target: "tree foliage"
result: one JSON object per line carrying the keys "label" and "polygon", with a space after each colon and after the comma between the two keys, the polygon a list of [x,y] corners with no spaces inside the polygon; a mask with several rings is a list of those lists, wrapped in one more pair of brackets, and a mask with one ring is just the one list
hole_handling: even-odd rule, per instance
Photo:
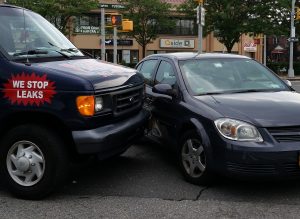
{"label": "tree foliage", "polygon": [[72,16],[78,16],[89,11],[98,7],[98,0],[8,0],[7,2],[10,4],[16,5],[27,8],[40,14],[46,18],[52,23],[61,31],[66,34],[68,31],[68,27],[67,27],[69,20]]}
{"label": "tree foliage", "polygon": [[154,40],[156,39],[159,32],[159,30],[172,27],[174,24],[169,18],[171,11],[171,5],[167,3],[163,2],[159,0],[122,0],[121,2],[126,5],[127,9],[125,13],[125,17],[133,21],[134,27],[133,31],[128,33],[128,35],[136,39],[139,45],[141,45],[143,49],[143,57],[145,57],[146,46]]}
{"label": "tree foliage", "polygon": [[[214,32],[215,37],[226,47],[228,52],[230,53],[235,43],[239,42],[240,38],[242,34],[256,34],[260,33],[267,34],[284,34],[288,31],[289,9],[289,1],[283,0],[207,0],[204,6],[206,10],[206,21],[205,32],[207,33]],[[187,0],[187,2],[179,8],[184,13],[188,15],[193,14],[193,9],[197,6],[193,0]]]}

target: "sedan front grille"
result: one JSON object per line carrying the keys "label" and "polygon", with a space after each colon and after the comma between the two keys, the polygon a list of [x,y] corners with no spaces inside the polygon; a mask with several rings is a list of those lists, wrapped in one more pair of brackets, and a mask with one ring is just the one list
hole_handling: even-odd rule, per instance
{"label": "sedan front grille", "polygon": [[268,132],[273,136],[276,141],[281,142],[296,142],[300,141],[300,126],[294,126],[290,127],[277,127],[267,128]]}

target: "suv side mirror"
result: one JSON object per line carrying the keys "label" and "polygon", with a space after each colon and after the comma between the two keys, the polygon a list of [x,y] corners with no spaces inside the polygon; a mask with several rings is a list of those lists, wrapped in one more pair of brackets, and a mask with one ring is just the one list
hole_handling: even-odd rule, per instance
{"label": "suv side mirror", "polygon": [[176,97],[177,95],[177,91],[170,86],[172,85],[166,84],[159,84],[155,85],[152,89],[152,92],[155,93],[171,96],[172,97]]}

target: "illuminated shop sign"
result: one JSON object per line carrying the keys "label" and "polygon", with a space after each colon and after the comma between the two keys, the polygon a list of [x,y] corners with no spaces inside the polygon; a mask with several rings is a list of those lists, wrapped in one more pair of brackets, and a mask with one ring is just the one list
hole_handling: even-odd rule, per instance
{"label": "illuminated shop sign", "polygon": [[194,40],[186,39],[160,39],[160,48],[186,48],[193,49],[195,47],[195,43]]}

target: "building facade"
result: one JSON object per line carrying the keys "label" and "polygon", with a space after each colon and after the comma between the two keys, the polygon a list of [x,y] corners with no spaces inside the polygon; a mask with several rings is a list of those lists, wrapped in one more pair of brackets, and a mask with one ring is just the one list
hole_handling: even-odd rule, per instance
{"label": "building facade", "polygon": [[[116,13],[122,14],[124,11],[124,7],[116,0],[99,0],[99,8],[92,11],[88,14],[78,17],[74,19],[72,32],[69,36],[70,40],[79,48],[88,52],[96,57],[101,57],[100,24],[100,7],[105,7],[105,14]],[[146,46],[146,55],[159,53],[180,52],[197,52],[198,48],[198,38],[195,20],[189,20],[182,17],[174,17],[176,26],[171,32],[160,33],[157,39]],[[135,64],[142,59],[142,47],[133,39],[127,38],[126,35],[118,35],[118,53],[117,58],[119,63]],[[262,55],[263,50],[262,45],[258,43],[251,37],[247,35],[243,35],[240,40],[240,42],[235,44],[232,51],[234,53],[249,56],[261,62],[263,58]],[[202,44],[204,52],[227,52],[226,47],[217,40],[212,33],[205,37],[204,36]],[[106,54],[105,60],[112,62],[113,58],[113,37],[111,29],[107,28],[106,31]],[[184,0],[164,0],[172,4],[180,4],[184,2]]]}
{"label": "building facade", "polygon": [[[117,0],[99,0],[99,7],[89,13],[83,15],[72,19],[70,23],[70,30],[67,36],[76,47],[89,53],[96,57],[101,57],[101,43],[100,28],[101,8],[105,8],[105,14],[109,14],[116,13],[120,14],[124,13],[124,6]],[[165,31],[167,30],[161,31],[156,40],[146,46],[146,55],[159,53],[180,52],[198,52],[198,46],[197,25],[195,19],[187,19],[183,17],[175,16],[171,18],[176,22],[176,27],[171,30]],[[124,34],[118,34],[117,58],[118,63],[129,64],[133,65],[139,62],[142,58],[142,47],[133,39],[129,38]],[[235,44],[232,51],[233,53],[245,55],[254,58],[262,63],[262,45],[255,43],[254,38],[244,35],[240,38],[240,42]],[[219,42],[212,33],[203,38],[203,52],[226,52],[226,47]],[[112,28],[106,28],[106,35],[105,46],[106,44],[105,60],[112,62],[113,60],[113,39]],[[173,5],[181,4],[186,0],[163,0]],[[0,0],[0,3],[5,1],[4,0]],[[105,19],[109,19],[108,15]]]}

